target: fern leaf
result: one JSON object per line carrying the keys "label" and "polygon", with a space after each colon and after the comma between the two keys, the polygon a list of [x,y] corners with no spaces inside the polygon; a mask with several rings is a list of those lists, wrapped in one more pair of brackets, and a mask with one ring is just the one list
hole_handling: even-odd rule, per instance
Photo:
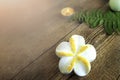
{"label": "fern leaf", "polygon": [[110,11],[104,12],[101,10],[93,10],[91,11],[82,11],[75,14],[73,20],[81,22],[81,21],[86,23],[91,27],[89,28],[94,28],[99,26],[102,25],[103,25],[104,28],[106,33],[108,34],[112,34],[114,32],[118,32],[116,33],[120,32],[120,18],[119,20],[120,16],[120,12],[114,12]]}

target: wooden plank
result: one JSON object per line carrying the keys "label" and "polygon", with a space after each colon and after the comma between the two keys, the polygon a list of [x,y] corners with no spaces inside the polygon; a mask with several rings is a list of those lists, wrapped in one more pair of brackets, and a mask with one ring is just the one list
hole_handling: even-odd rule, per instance
{"label": "wooden plank", "polygon": [[[31,65],[28,66],[28,68],[25,68],[25,70],[23,70],[19,73],[18,76],[15,76],[15,78],[16,80],[19,80],[19,79],[31,80],[33,79],[36,78],[36,76],[39,76],[39,77],[37,77],[37,79],[40,79],[41,77],[43,77],[43,80],[49,79],[47,79],[53,75],[53,73],[48,77],[45,75],[45,73],[48,74],[48,72],[50,72],[52,70],[51,67],[50,70],[48,69],[48,70],[45,70],[45,69],[47,69],[46,67],[49,67],[44,65],[44,64],[47,64],[43,62],[43,59],[44,59],[43,57],[40,56],[40,63],[43,64],[43,68],[40,69],[40,70],[38,70],[38,67],[40,67],[41,65],[39,65],[37,66],[38,63],[36,64],[36,62],[35,62],[35,66],[33,62]],[[97,5],[94,5],[94,7],[100,7],[104,5],[100,5],[104,3],[101,1],[100,2],[98,1],[98,4]],[[45,60],[45,62],[50,61],[51,63],[55,63],[51,59],[50,60],[48,59],[48,60]],[[45,72],[43,72],[43,74],[42,74],[42,70],[41,69],[45,70]],[[86,6],[89,8],[91,7],[91,5]],[[47,55],[44,54],[44,56],[46,56],[47,58],[48,58],[49,56],[47,57]],[[87,2],[85,3],[90,3],[90,1]],[[85,9],[88,9],[85,7]],[[55,49],[52,49],[52,50],[55,50]],[[52,53],[52,52],[49,52],[49,53]],[[29,69],[30,69],[30,72],[29,72]],[[96,3],[97,1],[95,0]],[[44,67],[45,69],[43,69]],[[39,71],[41,71],[41,73]],[[94,4],[94,2],[93,3]],[[100,3],[102,3],[100,4]],[[46,54],[48,54],[46,53]],[[26,71],[26,70],[28,70]],[[54,70],[53,71],[54,72]],[[31,73],[33,73],[31,74]],[[92,6],[93,7],[93,6]],[[84,8],[83,9],[84,9]],[[51,48],[50,48],[51,49]],[[39,60],[38,60],[39,61]],[[42,62],[41,62],[42,61]],[[44,64],[43,63],[44,63]],[[50,67],[50,66],[49,66]],[[52,66],[51,66],[52,67]],[[57,69],[57,68],[56,68]],[[39,75],[40,75],[40,76]],[[29,77],[28,77],[29,76]]]}
{"label": "wooden plank", "polygon": [[[19,0],[11,2],[9,1],[7,1],[3,0],[5,1],[0,1],[0,7],[1,5],[0,12],[1,10],[0,17],[0,38],[1,36],[0,43],[0,67],[0,79],[5,80],[10,78],[21,70],[27,65],[36,59],[36,57],[40,55],[46,50],[50,48],[51,46],[65,35],[67,34],[76,27],[77,27],[78,24],[72,23],[70,22],[62,16],[60,14],[60,10],[65,7],[68,6],[74,7],[73,3],[74,4],[77,6],[83,3],[83,4],[88,0],[79,1],[77,4],[76,1],[69,1],[69,2],[64,0],[60,1],[56,1],[46,0],[43,1],[39,0],[29,1],[31,0]],[[81,8],[84,7],[82,4]],[[78,9],[76,8],[75,8],[76,10]],[[49,43],[48,41],[49,39]]]}
{"label": "wooden plank", "polygon": [[[24,20],[23,21],[23,17],[26,16],[22,13],[18,14],[20,11],[17,10],[15,13],[10,15],[6,14],[5,15],[3,18],[5,18],[6,21],[8,19],[7,24],[5,24],[3,20],[0,25],[5,27],[1,27],[1,31],[0,36],[1,34],[1,38],[0,45],[1,43],[0,49],[2,54],[0,55],[1,57],[1,66],[0,64],[1,70],[1,79],[4,80],[8,79],[13,75],[18,72],[28,64],[36,59],[36,57],[42,54],[42,52],[46,51],[48,48],[60,39],[67,34],[72,30],[76,28],[78,24],[71,23],[69,22],[61,16],[60,17],[59,12],[66,4],[68,5],[72,5],[73,8],[74,6],[76,10],[80,8],[79,7],[84,9],[88,9],[88,7],[83,7],[85,6],[84,4],[89,2],[90,3],[92,1],[90,0],[85,0],[83,1],[79,1],[80,3],[75,2],[77,1],[72,1],[66,2],[62,4],[62,2],[59,6],[61,7],[58,7],[58,5],[57,3],[49,5],[53,7],[48,8],[49,6],[43,10],[42,10],[41,14],[40,12],[36,10],[38,10],[40,6],[39,7],[37,3],[37,6],[33,8],[31,7],[27,7],[33,9],[37,8],[35,11],[35,13],[30,14],[28,18]],[[30,73],[31,77],[29,78],[25,78],[26,76],[22,76],[25,77],[22,79],[30,79],[28,80],[32,79],[33,72],[32,71],[24,74],[28,76]],[[99,5],[90,6],[92,5],[90,4],[89,5],[90,9],[91,7],[95,8],[96,6],[99,7],[100,7],[102,2],[101,0]],[[36,72],[35,76],[40,75],[39,72],[36,71]],[[9,19],[5,16],[7,15],[9,15],[7,16],[11,18]],[[49,25],[53,26],[51,27],[53,28],[49,28]],[[36,78],[39,79],[40,79],[41,76],[40,76]],[[40,16],[44,14],[44,16],[42,17]],[[9,21],[12,19],[13,17],[13,21]],[[46,41],[49,39],[50,42]],[[46,0],[46,2],[44,2],[44,4],[48,1]],[[15,10],[17,9],[11,9],[11,10]],[[25,9],[23,10],[27,10],[29,9]],[[28,12],[30,11],[26,11],[26,13]],[[49,14],[47,13],[45,12],[49,12]],[[96,0],[94,1],[98,2]],[[39,42],[40,44],[40,45],[38,44]],[[57,67],[56,70],[58,70]],[[44,72],[47,73],[47,72],[48,71]],[[36,2],[35,5],[37,2],[36,0]],[[24,9],[19,9],[22,10]],[[50,11],[53,10],[52,12]],[[29,17],[32,16],[34,17]],[[53,34],[56,33],[58,34]],[[37,66],[38,67],[41,65]],[[43,63],[42,61],[41,63]],[[52,6],[53,5],[55,6]],[[14,15],[15,14],[17,15]],[[20,17],[17,17],[18,16]],[[39,16],[41,17],[38,17]],[[9,26],[11,27],[8,27]],[[46,44],[48,45],[45,45]]]}
{"label": "wooden plank", "polygon": [[[65,0],[61,1],[52,0],[54,1],[48,0],[43,0],[45,1],[39,0],[35,0],[33,1],[29,0],[25,0],[9,1],[3,0],[5,1],[0,1],[0,39],[0,80],[8,80],[14,75],[35,59],[43,52],[48,49],[52,45],[60,39],[65,35],[69,33],[72,30],[77,27],[78,24],[74,23],[75,22],[72,23],[60,15],[60,10],[64,7],[65,7],[67,2]],[[67,4],[70,5],[71,5],[71,3]],[[55,34],[55,33],[59,33],[60,34]]]}
{"label": "wooden plank", "polygon": [[[64,80],[71,76],[72,75],[64,75],[60,73],[57,66],[58,66],[58,64],[59,58],[57,58],[54,52],[55,48],[56,48],[57,44],[54,46],[43,55],[36,61],[31,65],[23,71],[16,77],[15,76],[15,80],[21,80],[19,79],[28,80],[46,80],[50,79],[53,80],[57,80],[63,78]],[[80,26],[74,31],[67,36],[66,36],[64,40],[68,40],[69,37],[73,34],[78,34],[82,35],[86,34],[85,38],[86,38],[87,43],[92,40],[94,43],[95,41],[97,42],[92,45],[94,45],[98,43],[102,43],[100,45],[96,45],[97,50],[101,50],[102,46],[106,43],[107,45],[109,42],[109,41],[113,40],[114,36],[109,36],[104,34],[106,33],[104,33],[102,28],[101,27],[96,29],[92,29],[88,28],[89,27],[84,24],[83,24]],[[92,64],[92,68],[96,67],[94,66],[99,66],[99,63],[98,65]],[[88,37],[94,34],[98,34],[96,36],[90,37]],[[102,37],[101,39],[97,38],[98,40],[96,41],[95,37]],[[95,71],[91,71],[90,75],[91,74],[93,73],[91,72],[95,72]],[[76,76],[73,74],[72,72],[73,76]],[[85,30],[84,31],[84,32],[81,31]],[[99,48],[99,49],[97,48],[98,46]],[[98,52],[99,54],[101,53],[99,52]],[[112,66],[111,64],[110,66]],[[74,77],[73,79],[75,79]],[[107,39],[104,39],[105,38]],[[38,75],[35,75],[36,74]]]}
{"label": "wooden plank", "polygon": [[119,42],[120,40],[120,36],[118,34],[114,34],[110,36],[105,35],[103,28],[101,28],[100,30],[99,28],[98,34],[89,36],[89,37],[93,36],[91,37],[95,36],[94,38],[90,39],[89,40],[87,43],[91,43],[92,44],[96,47],[97,51],[97,56],[98,56],[96,60],[94,60],[96,61],[92,63],[92,70],[93,70],[90,74],[85,77],[80,77],[76,76],[73,72],[70,76],[67,77],[63,75],[60,78],[60,74],[55,74],[55,76],[57,75],[58,77],[51,77],[51,80],[55,80],[59,77],[59,80],[120,80],[120,54],[119,55],[120,46]]}
{"label": "wooden plank", "polygon": [[100,80],[119,80],[119,78],[118,78],[120,74],[120,57],[119,59],[120,55],[119,52],[120,48],[120,44],[118,43],[120,40],[120,36],[116,35],[113,35],[109,36],[107,40],[106,40],[101,44],[104,44],[100,47],[98,48],[97,46],[97,53],[98,51],[97,60],[96,58],[95,62],[92,63],[92,69],[91,73],[87,76],[83,78],[80,78],[76,76],[74,74],[67,80],[74,80],[72,79],[79,80],[89,80],[87,79],[92,80],[97,80],[95,79]]}
{"label": "wooden plank", "polygon": [[[103,28],[102,27],[96,28],[96,29],[91,29],[86,24],[83,23],[82,25],[79,26],[76,30],[74,30],[73,32],[69,34],[68,36],[66,36],[65,40],[68,40],[71,35],[73,35],[73,34],[78,34],[84,36],[86,40],[86,43],[89,43],[92,44],[91,41],[93,41],[96,36],[99,35],[99,33],[101,33],[103,31]],[[67,80],[68,78],[71,77],[71,75],[73,75],[74,73],[71,74],[70,75],[63,75],[63,74],[61,74],[60,72],[58,72],[59,70],[58,71],[56,70],[56,71],[54,71],[56,73],[52,74],[52,76],[49,78],[50,80],[59,80],[59,79]],[[100,40],[98,40],[96,44],[93,44],[94,46],[97,47],[98,45],[96,46],[95,46],[97,43],[99,43],[104,41],[104,39],[102,40],[100,39]],[[39,80],[41,76],[39,75],[37,79],[34,80]],[[107,37],[107,35],[105,35],[104,37]],[[58,64],[57,65],[58,66]],[[100,46],[100,45],[99,45]],[[57,67],[58,68],[58,67]]]}
{"label": "wooden plank", "polygon": [[[69,37],[73,34],[77,34],[84,35],[84,32],[81,31],[83,30],[86,30],[86,39],[87,43],[91,42],[91,38],[94,46],[95,44],[96,45],[95,47],[97,48],[97,52],[98,52],[97,58],[92,64],[92,69],[89,75],[85,77],[81,78],[77,76],[73,73],[71,74],[73,75],[64,75],[59,72],[57,63],[58,59],[57,60],[57,61],[52,59],[56,59],[53,49],[50,50],[37,61],[24,71],[22,77],[24,76],[25,77],[34,76],[31,74],[26,74],[25,76],[24,72],[28,71],[29,71],[36,74],[36,72],[39,73],[40,74],[35,76],[39,76],[34,80],[47,80],[48,78],[52,80],[59,80],[57,79],[66,80],[68,77],[71,80],[89,80],[107,80],[117,80],[118,76],[119,78],[120,70],[120,64],[119,59],[120,55],[119,53],[120,47],[119,49],[120,44],[117,43],[120,41],[120,37],[117,35],[110,35],[112,36],[105,35],[105,34],[102,28],[98,28],[94,30],[88,29],[89,33],[88,34],[86,29],[89,27],[84,24],[77,28],[78,31],[74,31],[65,38],[64,40],[68,40]],[[88,37],[94,34],[98,34],[96,36]],[[24,78],[26,80],[30,78]],[[55,51],[55,47],[56,47],[55,45],[54,49]],[[36,67],[36,63],[37,65],[38,67]],[[35,68],[33,69],[35,70],[31,70],[31,69]],[[49,58],[49,59],[46,58],[50,57]],[[45,60],[45,61],[42,60],[46,59]],[[97,45],[96,44],[100,44],[98,45]],[[50,58],[51,56],[51,60]],[[34,72],[32,71],[36,71]],[[30,72],[26,72],[28,73]],[[22,79],[21,77],[20,79]],[[82,27],[82,30],[81,29]],[[43,64],[40,64],[41,63]],[[39,66],[38,65],[39,63]]]}

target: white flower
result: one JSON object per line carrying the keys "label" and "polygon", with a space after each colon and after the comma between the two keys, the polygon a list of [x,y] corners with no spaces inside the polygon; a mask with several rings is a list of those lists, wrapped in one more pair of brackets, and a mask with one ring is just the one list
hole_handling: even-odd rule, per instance
{"label": "white flower", "polygon": [[56,49],[56,55],[61,58],[59,62],[59,68],[61,73],[65,73],[66,74],[70,73],[74,70],[75,73],[79,76],[85,76],[89,73],[91,69],[91,66],[90,61],[91,63],[94,59],[95,61],[96,55],[96,51],[93,45],[87,44],[85,44],[85,41],[83,37],[78,35],[73,35],[69,40],[69,42],[63,42],[58,45]]}

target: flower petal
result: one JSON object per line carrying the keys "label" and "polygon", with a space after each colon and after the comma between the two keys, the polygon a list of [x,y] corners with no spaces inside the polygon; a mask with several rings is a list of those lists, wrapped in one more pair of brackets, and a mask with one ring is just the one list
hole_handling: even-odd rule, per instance
{"label": "flower petal", "polygon": [[84,45],[87,46],[87,50],[86,48],[80,55],[85,58],[91,62],[95,60],[96,58],[96,50],[93,45],[88,44]]}
{"label": "flower petal", "polygon": [[74,67],[74,72],[79,76],[85,76],[90,72],[91,68],[90,62],[86,59],[80,56],[78,56],[77,59],[77,61]]}
{"label": "flower petal", "polygon": [[69,41],[73,52],[77,52],[79,49],[81,45],[85,45],[85,41],[83,37],[78,35],[73,35],[70,39]]}
{"label": "flower petal", "polygon": [[80,48],[77,53],[78,55],[84,52],[88,47],[89,46],[84,45],[82,46],[80,46]]}
{"label": "flower petal", "polygon": [[56,49],[56,55],[59,57],[72,56],[74,55],[71,50],[69,42],[63,42],[59,44]]}
{"label": "flower petal", "polygon": [[61,73],[67,74],[71,72],[72,72],[73,69],[75,64],[75,58],[73,57],[62,57],[60,60],[59,64],[59,68]]}

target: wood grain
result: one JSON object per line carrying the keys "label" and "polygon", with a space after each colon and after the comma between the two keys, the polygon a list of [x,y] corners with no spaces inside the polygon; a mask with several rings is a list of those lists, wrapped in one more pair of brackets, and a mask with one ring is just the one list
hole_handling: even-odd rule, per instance
{"label": "wood grain", "polygon": [[[0,20],[0,38],[1,36],[0,43],[0,80],[8,80],[26,66],[39,56],[43,52],[49,48],[60,39],[65,35],[67,34],[78,25],[73,22],[72,23],[66,19],[62,16],[61,17],[60,10],[67,5],[65,5],[66,1],[59,1],[53,0],[51,3],[51,0],[47,0],[41,1],[36,0],[32,1],[28,0],[18,0],[18,3],[17,1],[9,2],[6,0],[2,1],[4,2],[0,1],[1,6],[0,11],[1,11],[0,16],[1,17]],[[57,34],[54,33],[59,33],[59,35]],[[68,4],[71,5],[71,4],[72,3]]]}
{"label": "wood grain", "polygon": [[[43,62],[43,59],[45,58],[40,56],[40,58],[41,60],[40,61],[38,60],[38,57],[36,61],[39,61],[39,64],[41,62],[41,64],[43,64],[43,67],[40,68],[40,70],[38,70],[37,65],[38,65],[38,67],[42,66],[42,65],[38,65],[38,63],[35,63],[35,65],[33,65],[34,63],[30,64],[29,66],[27,66],[27,68],[25,68],[23,71],[20,72],[19,74],[15,75],[15,78],[16,80],[19,80],[19,79],[32,80],[32,79],[36,79],[37,80],[38,79],[39,80],[39,79],[43,79],[43,80],[49,79],[49,77],[47,77],[47,75],[44,74],[49,74],[50,75],[50,74],[53,75],[54,72],[54,70],[50,68],[50,70],[53,70],[53,73],[48,73],[49,69],[47,69],[48,67],[50,67],[50,66],[45,66],[45,64],[47,63],[47,61],[50,61],[51,62],[51,64],[53,64],[51,59],[49,58],[48,60],[45,60],[45,62]],[[89,8],[93,8],[95,7],[97,8],[100,7],[104,5],[104,2],[101,1],[99,2],[98,0],[97,1],[96,0],[92,3],[91,4],[94,4],[94,2],[97,2],[98,1],[98,4],[97,4],[91,7],[91,5],[87,5],[85,8],[82,9],[87,9],[88,8],[89,9]],[[87,1],[86,4],[90,3],[90,1]],[[26,69],[28,69],[27,71],[29,71],[30,68],[30,72],[26,72]],[[35,68],[33,68],[34,70],[32,70],[32,67],[35,67]],[[32,72],[32,74],[27,74]],[[42,71],[45,70],[45,73]],[[52,54],[50,52],[48,54]],[[35,77],[39,76],[38,78]],[[47,58],[47,55],[45,57]],[[55,49],[52,50],[54,51]],[[44,55],[45,53],[43,53]],[[46,68],[47,70],[45,70]],[[12,79],[14,79],[14,77]],[[54,52],[51,52],[54,53]],[[48,56],[49,57],[50,55]],[[45,68],[45,69],[42,69]],[[102,3],[100,4],[100,3]],[[86,7],[88,7],[86,8]],[[39,72],[39,71],[41,71]],[[81,3],[82,4],[82,3]],[[103,4],[103,5],[102,5]],[[51,48],[50,48],[51,49]],[[53,59],[53,58],[52,58]],[[50,60],[49,59],[50,59]],[[42,61],[42,62],[41,61]],[[52,66],[51,66],[52,67]],[[46,67],[47,67],[47,68]],[[37,71],[38,71],[38,72]],[[40,75],[40,76],[39,75]]]}
{"label": "wood grain", "polygon": [[[58,1],[54,0],[43,0],[45,1],[39,0],[20,0],[11,2],[4,0],[6,1],[0,2],[1,6],[0,11],[1,11],[0,16],[0,27],[0,38],[1,36],[0,43],[0,80],[120,80],[120,53],[119,55],[120,47],[120,39],[119,35],[114,34],[110,36],[106,35],[102,27],[102,26],[94,29],[90,29],[85,23],[79,24],[75,22],[71,22],[68,18],[61,16],[60,11],[64,7],[68,6],[72,7],[77,11],[81,9],[88,10],[94,8],[100,8],[104,7],[108,0],[78,0],[80,1],[68,0],[70,1],[62,0]],[[63,41],[68,41],[69,37],[74,34],[78,34],[84,36],[86,40],[86,44],[87,43],[93,44],[96,47],[97,51],[97,58],[92,64],[92,69],[88,76],[84,77],[79,77],[72,73],[68,75],[61,74],[59,71],[58,66],[59,59],[55,54],[55,49],[58,44]]]}

